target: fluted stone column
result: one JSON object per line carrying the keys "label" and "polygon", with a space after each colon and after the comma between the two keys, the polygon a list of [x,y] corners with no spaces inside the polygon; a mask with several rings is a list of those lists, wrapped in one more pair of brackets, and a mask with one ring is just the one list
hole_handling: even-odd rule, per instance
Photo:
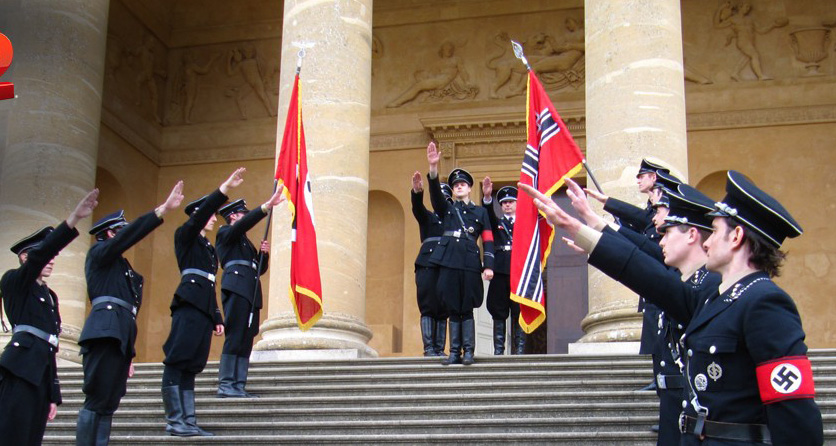
{"label": "fluted stone column", "polygon": [[269,315],[261,327],[263,339],[255,346],[254,359],[312,357],[365,357],[378,355],[366,344],[373,334],[365,323],[366,259],[371,82],[371,44],[372,0],[297,0],[285,2],[283,23],[281,84],[277,152],[280,144],[299,48],[306,47],[300,83],[300,101],[302,105],[312,186],[324,307],[323,318],[307,332],[300,332],[288,295],[290,250],[289,213],[284,204],[277,207],[272,233]]}
{"label": "fluted stone column", "polygon": [[[642,157],[651,156],[664,160],[674,168],[674,173],[685,181],[687,170],[687,150],[680,0],[585,0],[587,159],[606,194],[644,207],[647,196],[638,192],[635,179]],[[641,316],[636,312],[638,296],[593,268],[589,270],[589,313],[582,323],[585,335],[580,342],[638,341],[641,330]]]}
{"label": "fluted stone column", "polygon": [[[0,30],[11,39],[14,49],[14,59],[10,70],[2,80],[14,82],[17,99],[0,102],[0,252],[0,271],[17,267],[17,258],[7,250],[14,242],[46,225],[56,225],[66,218],[78,202],[95,184],[109,0],[27,0],[4,2],[0,7]],[[60,357],[79,362],[77,341],[85,318],[86,284],[84,277],[84,259],[90,244],[88,219],[77,225],[81,235],[59,254],[53,274],[47,281],[59,296],[62,327]]]}

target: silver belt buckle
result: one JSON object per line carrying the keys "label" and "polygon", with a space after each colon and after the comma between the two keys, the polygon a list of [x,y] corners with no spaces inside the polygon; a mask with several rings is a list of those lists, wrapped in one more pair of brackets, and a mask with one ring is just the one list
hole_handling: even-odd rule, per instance
{"label": "silver belt buckle", "polygon": [[208,280],[209,280],[214,283],[216,278],[217,277],[213,274],[209,273],[207,276]]}
{"label": "silver belt buckle", "polygon": [[666,384],[666,378],[660,373],[656,375],[657,387],[660,389],[665,390],[667,389]]}
{"label": "silver belt buckle", "polygon": [[257,270],[258,270],[258,266],[256,262],[251,262],[252,269]]}
{"label": "silver belt buckle", "polygon": [[132,313],[135,317],[137,314],[137,308],[136,306],[132,306]]}
{"label": "silver belt buckle", "polygon": [[456,230],[453,232],[453,236],[457,238],[460,238],[461,236],[461,230]]}
{"label": "silver belt buckle", "polygon": [[687,419],[684,411],[680,413],[679,420],[679,427],[680,433],[685,434],[687,429]]}
{"label": "silver belt buckle", "polygon": [[58,347],[59,343],[59,340],[57,336],[52,334],[50,334],[48,339],[48,343],[55,347]]}

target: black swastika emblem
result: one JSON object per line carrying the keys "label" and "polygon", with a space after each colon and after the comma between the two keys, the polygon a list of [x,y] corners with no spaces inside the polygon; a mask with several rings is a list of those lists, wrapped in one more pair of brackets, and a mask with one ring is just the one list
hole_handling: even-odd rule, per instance
{"label": "black swastika emblem", "polygon": [[785,394],[791,393],[795,391],[801,386],[802,380],[802,376],[798,368],[791,364],[780,364],[773,369],[770,378],[771,383],[774,390],[780,393]]}

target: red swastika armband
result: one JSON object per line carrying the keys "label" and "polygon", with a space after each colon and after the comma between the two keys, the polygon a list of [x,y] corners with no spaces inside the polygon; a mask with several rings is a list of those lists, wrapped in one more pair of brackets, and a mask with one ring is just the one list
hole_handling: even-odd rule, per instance
{"label": "red swastika armband", "polygon": [[493,242],[494,240],[492,231],[488,230],[483,230],[482,234],[481,235],[483,242],[489,242],[487,241]]}
{"label": "red swastika armband", "polygon": [[789,356],[772,360],[759,364],[756,369],[757,378],[761,399],[764,405],[787,400],[809,398],[814,398],[815,392],[811,364],[807,356]]}

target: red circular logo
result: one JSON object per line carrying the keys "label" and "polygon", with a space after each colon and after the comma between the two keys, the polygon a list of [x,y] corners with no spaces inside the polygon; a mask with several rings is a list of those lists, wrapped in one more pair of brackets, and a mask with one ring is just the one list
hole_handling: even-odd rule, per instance
{"label": "red circular logo", "polygon": [[9,39],[4,35],[0,32],[0,76],[2,76],[7,70],[11,64],[13,57],[13,48],[11,43]]}

